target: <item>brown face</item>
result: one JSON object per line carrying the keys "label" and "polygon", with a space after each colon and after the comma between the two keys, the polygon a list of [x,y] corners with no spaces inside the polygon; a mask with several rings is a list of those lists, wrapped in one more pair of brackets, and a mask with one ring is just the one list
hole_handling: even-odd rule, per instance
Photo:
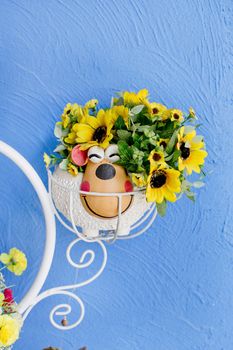
{"label": "brown face", "polygon": [[[110,145],[106,151],[96,146],[91,148],[88,153],[89,158],[80,188],[81,190],[89,192],[111,193],[116,192],[129,192],[133,191],[133,187],[129,177],[124,168],[112,162],[119,160],[119,157],[116,152],[117,149],[115,145]],[[97,217],[107,219],[116,217],[118,214],[118,196],[107,196],[81,195],[81,200],[84,207],[88,212],[88,213]],[[133,199],[132,195],[122,196],[121,213],[124,213],[130,206]]]}

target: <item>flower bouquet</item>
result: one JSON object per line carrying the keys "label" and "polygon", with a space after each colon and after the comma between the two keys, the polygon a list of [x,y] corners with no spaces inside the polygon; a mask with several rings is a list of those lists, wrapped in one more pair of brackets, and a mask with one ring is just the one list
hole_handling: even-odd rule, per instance
{"label": "flower bouquet", "polygon": [[[201,179],[191,182],[187,179],[193,172],[200,174],[200,178],[204,177],[203,166],[207,154],[203,137],[195,133],[198,127],[196,113],[191,107],[187,115],[177,108],[168,108],[161,103],[149,101],[147,89],[143,89],[136,93],[125,91],[112,98],[110,108],[98,109],[98,101],[94,99],[87,102],[84,106],[68,103],[61,116],[61,120],[56,123],[54,133],[59,143],[51,155],[44,154],[44,160],[47,167],[58,166],[57,173],[57,179],[63,177],[63,183],[72,178],[76,178],[73,183],[81,191],[94,193],[125,192],[132,194],[135,189],[143,190],[143,197],[147,203],[155,202],[159,214],[164,215],[167,202],[174,202],[184,194],[190,199],[195,200],[195,194],[191,189],[203,186]],[[82,205],[89,214],[102,219],[111,219],[117,216],[119,206],[116,197],[107,197],[87,196],[83,194],[81,198]],[[120,208],[122,213],[128,212],[133,205],[133,195],[124,195]],[[65,201],[62,190],[55,189],[55,197]],[[145,203],[136,207],[137,215],[148,208]],[[60,205],[61,211],[68,217],[68,211]],[[56,204],[59,208],[59,199]],[[64,177],[64,172],[69,175]],[[142,203],[142,196],[139,201]]]}
{"label": "flower bouquet", "polygon": [[[12,290],[5,284],[5,280],[2,272],[0,272],[0,350],[12,349],[10,348],[16,341],[19,337],[20,331],[23,323],[21,315],[17,311],[17,306],[14,299]],[[26,256],[22,252],[15,248],[12,248],[8,254],[4,253],[0,254],[0,262],[5,265],[1,268],[1,271],[6,268],[10,271],[16,275],[21,275],[27,266],[27,261]]]}

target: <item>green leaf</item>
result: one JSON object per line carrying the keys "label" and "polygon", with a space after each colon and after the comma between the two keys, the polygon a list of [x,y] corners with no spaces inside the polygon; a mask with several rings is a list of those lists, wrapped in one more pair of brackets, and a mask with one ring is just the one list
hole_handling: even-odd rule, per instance
{"label": "green leaf", "polygon": [[190,191],[186,190],[185,193],[188,198],[194,202],[196,198],[196,194]]}
{"label": "green leaf", "polygon": [[132,159],[133,154],[133,150],[128,146],[127,142],[126,142],[122,140],[118,142],[118,148],[120,157],[123,162],[130,162]]}
{"label": "green leaf", "polygon": [[117,134],[120,139],[124,141],[130,140],[128,139],[131,137],[131,133],[129,131],[125,130],[117,130]]}
{"label": "green leaf", "polygon": [[59,122],[55,124],[54,134],[55,136],[56,137],[60,139],[65,136],[67,136],[70,130],[68,129],[70,128],[63,129],[62,124]]}
{"label": "green leaf", "polygon": [[120,97],[117,101],[118,102],[115,102],[116,107],[117,106],[122,105],[124,104],[124,100],[123,97]]}
{"label": "green leaf", "polygon": [[115,127],[115,129],[120,130],[118,129],[123,129],[125,128],[125,124],[124,119],[120,116],[119,116],[116,121],[114,125]]}
{"label": "green leaf", "polygon": [[166,212],[167,203],[165,199],[162,203],[156,203],[156,206],[158,214],[162,217],[165,216]]}
{"label": "green leaf", "polygon": [[64,159],[64,161],[63,159],[59,165],[59,168],[63,170],[67,170],[67,166],[69,162],[69,160],[68,159]]}
{"label": "green leaf", "polygon": [[144,132],[145,134],[146,131],[150,131],[151,130],[151,126],[149,125],[140,125],[142,126],[138,126],[137,130],[140,132]]}
{"label": "green leaf", "polygon": [[65,150],[66,148],[63,144],[59,144],[54,150],[53,152],[59,152]]}
{"label": "green leaf", "polygon": [[172,152],[177,140],[178,131],[176,130],[175,130],[172,135],[171,139],[170,139],[168,144],[166,148],[166,151],[169,155]]}
{"label": "green leaf", "polygon": [[173,154],[172,161],[175,162],[177,161],[181,153],[180,150],[175,150]]}
{"label": "green leaf", "polygon": [[134,114],[132,115],[137,115],[142,111],[145,106],[143,105],[138,105],[134,107],[130,110],[130,113]]}
{"label": "green leaf", "polygon": [[206,185],[205,184],[205,183],[201,181],[196,181],[192,183],[192,187],[196,188],[200,188]]}
{"label": "green leaf", "polygon": [[59,140],[62,136],[62,125],[58,123],[55,124],[54,133],[55,137],[59,138]]}

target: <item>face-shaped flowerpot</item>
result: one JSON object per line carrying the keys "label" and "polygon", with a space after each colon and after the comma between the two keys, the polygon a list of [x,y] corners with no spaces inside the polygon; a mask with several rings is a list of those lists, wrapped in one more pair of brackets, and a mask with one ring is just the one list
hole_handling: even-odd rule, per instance
{"label": "face-shaped flowerpot", "polygon": [[[92,147],[87,154],[89,159],[87,164],[80,189],[88,192],[111,193],[133,192],[133,187],[129,177],[125,169],[118,165],[111,162],[116,156],[114,152],[115,148],[112,146],[105,152],[98,147]],[[117,196],[99,196],[82,194],[81,197],[82,204],[89,214],[104,219],[110,219],[118,216],[119,200]],[[121,197],[121,207],[120,209],[121,213],[125,213],[131,205],[133,199],[133,195],[125,195]]]}

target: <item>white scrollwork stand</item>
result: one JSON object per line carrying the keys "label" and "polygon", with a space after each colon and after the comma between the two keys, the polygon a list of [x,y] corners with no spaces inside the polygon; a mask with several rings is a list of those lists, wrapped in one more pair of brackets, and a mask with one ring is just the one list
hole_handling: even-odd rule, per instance
{"label": "white scrollwork stand", "polygon": [[[54,307],[50,313],[50,322],[56,328],[62,330],[68,330],[78,326],[83,320],[85,313],[85,308],[82,300],[72,291],[89,284],[99,277],[105,268],[107,260],[107,250],[103,241],[112,242],[118,239],[127,239],[136,237],[146,231],[155,219],[157,212],[154,204],[150,206],[149,210],[131,227],[131,233],[126,236],[118,236],[118,229],[121,219],[121,199],[124,194],[114,193],[108,195],[117,196],[119,213],[115,231],[111,230],[108,234],[101,235],[94,239],[86,237],[75,223],[73,215],[73,195],[71,190],[69,197],[70,219],[72,226],[68,225],[62,218],[58,212],[52,200],[51,189],[52,174],[48,172],[49,193],[46,189],[37,173],[24,157],[11,147],[0,140],[0,152],[14,162],[23,172],[29,180],[37,193],[42,206],[45,219],[46,229],[46,240],[44,253],[38,274],[31,287],[27,293],[18,305],[19,312],[23,315],[24,321],[35,305],[45,298],[55,295],[61,295],[69,297],[78,303],[80,307],[79,319],[71,324],[65,322],[67,315],[71,313],[72,309],[69,304],[60,304]],[[91,244],[98,244],[102,250],[103,256],[103,260],[100,268],[93,276],[81,282],[71,285],[58,286],[42,292],[40,292],[45,282],[51,267],[55,250],[56,236],[55,215],[62,224],[70,231],[75,233],[76,237],[69,245],[66,252],[66,256],[68,261],[71,266],[77,269],[83,269],[88,267],[95,261],[95,250],[89,249]],[[85,241],[88,245],[88,249],[81,255],[79,262],[75,262],[71,256],[71,252],[74,246],[81,241]],[[55,320],[55,316],[60,316],[64,319],[59,323]],[[93,193],[100,196],[104,194],[98,193]],[[132,192],[133,196],[137,192]],[[136,233],[135,228],[139,228]],[[81,190],[80,193],[85,193]]]}

